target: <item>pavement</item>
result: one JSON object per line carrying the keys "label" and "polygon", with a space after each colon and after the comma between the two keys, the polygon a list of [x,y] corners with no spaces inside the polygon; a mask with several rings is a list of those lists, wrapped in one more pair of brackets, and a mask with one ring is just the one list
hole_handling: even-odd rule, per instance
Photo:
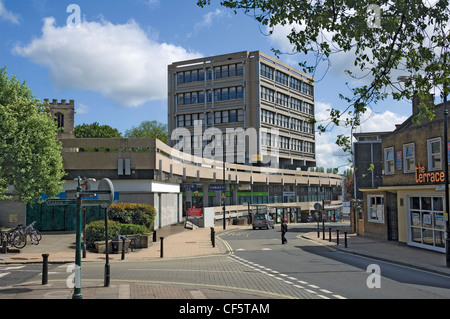
{"label": "pavement", "polygon": [[[320,234],[315,231],[310,231],[317,225],[312,223],[305,233],[300,233],[298,237],[313,241],[328,248],[367,257],[450,276],[450,268],[446,267],[445,254],[409,246],[402,243],[384,240],[379,240],[351,234],[349,223],[326,223],[325,241],[320,226]],[[121,254],[109,254],[110,263],[131,261],[188,258],[217,255],[224,255],[232,253],[231,248],[217,236],[224,232],[250,226],[243,226],[229,225],[225,231],[220,227],[216,227],[216,238],[214,248],[211,242],[211,232],[210,228],[180,229],[174,230],[166,234],[163,241],[163,257],[161,257],[161,245],[159,240],[146,249],[139,249],[125,254],[125,260],[121,260]],[[144,285],[140,283],[114,283],[113,278],[109,287],[104,287],[102,278],[97,282],[90,282],[83,289],[83,299],[259,299],[271,299],[271,295],[227,290],[196,289],[192,287],[164,284],[158,285],[154,284]],[[49,254],[48,260],[49,264],[66,263],[74,263],[75,233],[43,233],[43,237],[38,246],[30,243],[19,252],[14,253],[0,254],[0,268],[21,264],[28,264],[33,263],[42,264],[43,259],[42,254]],[[29,282],[22,284],[0,288],[0,299],[72,299],[73,289],[67,288],[66,282],[58,281],[52,281],[50,276],[49,284],[44,285],[40,282]],[[88,262],[105,262],[105,255],[87,251],[86,257],[82,259],[82,264]],[[339,245],[337,241],[337,232],[339,228]],[[329,227],[333,228],[329,239]],[[290,229],[294,228],[296,224],[291,224]],[[347,239],[345,244],[345,231]]]}

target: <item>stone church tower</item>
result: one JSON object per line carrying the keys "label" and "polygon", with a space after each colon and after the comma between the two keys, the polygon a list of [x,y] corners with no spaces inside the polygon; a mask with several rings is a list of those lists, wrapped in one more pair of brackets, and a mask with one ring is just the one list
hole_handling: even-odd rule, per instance
{"label": "stone church tower", "polygon": [[74,100],[71,100],[67,103],[65,99],[62,99],[59,103],[57,99],[53,99],[50,103],[49,99],[44,99],[44,102],[47,102],[49,105],[50,112],[52,116],[58,124],[58,128],[62,130],[57,134],[60,139],[70,138],[74,138],[74,116],[75,112],[74,107]]}

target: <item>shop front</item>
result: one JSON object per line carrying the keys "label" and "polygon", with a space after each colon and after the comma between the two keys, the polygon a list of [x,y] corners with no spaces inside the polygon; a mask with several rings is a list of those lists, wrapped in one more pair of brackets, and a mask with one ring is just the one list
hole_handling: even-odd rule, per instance
{"label": "shop front", "polygon": [[[366,197],[364,224],[365,235],[369,236],[374,234],[375,225],[378,228],[377,233],[388,239],[390,227],[395,223],[398,231],[398,240],[412,246],[445,253],[445,229],[448,216],[445,212],[444,193],[442,185],[415,185],[411,186],[382,187],[378,188],[378,192],[367,192]],[[368,229],[372,231],[368,234]]]}

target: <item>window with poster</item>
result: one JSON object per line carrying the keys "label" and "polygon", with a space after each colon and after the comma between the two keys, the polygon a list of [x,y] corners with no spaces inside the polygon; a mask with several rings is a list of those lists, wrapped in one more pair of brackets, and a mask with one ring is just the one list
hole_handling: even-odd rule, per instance
{"label": "window with poster", "polygon": [[384,195],[368,195],[367,199],[368,207],[368,222],[384,223]]}
{"label": "window with poster", "polygon": [[409,227],[408,242],[411,245],[443,252],[445,251],[445,227],[446,219],[444,215],[444,205],[442,196],[430,195],[410,195],[408,199],[408,223]]}

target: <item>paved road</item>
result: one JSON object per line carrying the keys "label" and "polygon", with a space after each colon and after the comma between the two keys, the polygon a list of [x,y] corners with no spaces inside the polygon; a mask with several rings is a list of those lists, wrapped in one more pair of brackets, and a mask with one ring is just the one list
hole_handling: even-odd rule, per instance
{"label": "paved road", "polygon": [[[298,298],[302,299],[421,298],[450,298],[450,281],[448,277],[382,262],[339,251],[302,237],[304,233],[314,230],[314,226],[306,225],[292,225],[287,235],[288,243],[282,246],[279,226],[269,230],[253,230],[248,228],[229,230],[219,235],[218,244],[225,244],[233,253],[194,257],[117,261],[111,262],[111,283],[119,288],[119,294],[124,293],[130,298],[164,298],[166,292],[163,287],[171,287],[166,298],[182,298],[249,299],[255,298],[280,299]],[[41,281],[42,264],[32,264],[12,265],[0,265],[0,287],[6,287],[25,283],[38,285]],[[104,262],[87,262],[82,264],[82,287],[94,286],[103,283],[104,273]],[[73,274],[66,264],[50,264],[49,273],[52,283],[66,284],[67,279]],[[113,298],[106,290],[97,290],[96,297]],[[63,298],[70,293],[70,289],[56,291],[51,293],[64,293],[64,295],[50,296]],[[369,265],[377,265],[380,275],[367,270]],[[16,293],[13,288],[9,293]],[[7,294],[8,290],[1,292]]]}
{"label": "paved road", "polygon": [[253,230],[249,229],[237,230],[223,234],[221,238],[231,246],[234,252],[233,258],[245,265],[250,269],[257,269],[265,277],[278,278],[288,285],[294,286],[318,298],[450,298],[450,278],[432,273],[370,259],[338,251],[301,237],[302,232],[311,231],[308,225],[302,225],[290,230],[286,237],[289,242],[285,245],[281,245],[281,234],[278,226],[273,230]]}

